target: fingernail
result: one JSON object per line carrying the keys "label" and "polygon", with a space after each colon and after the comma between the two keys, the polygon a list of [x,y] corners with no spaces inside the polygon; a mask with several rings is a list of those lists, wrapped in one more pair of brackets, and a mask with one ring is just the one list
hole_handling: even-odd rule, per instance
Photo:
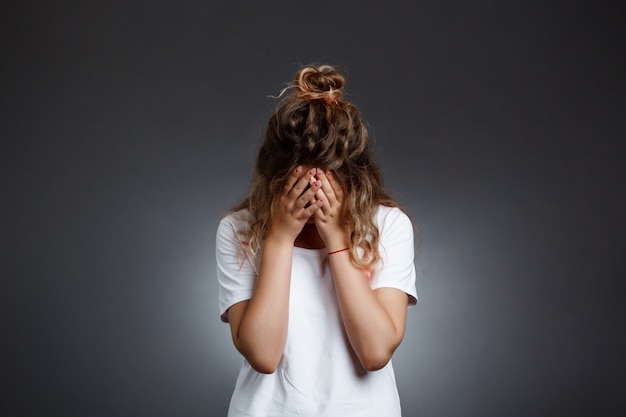
{"label": "fingernail", "polygon": [[322,170],[318,168],[317,171],[317,175],[320,175],[324,172]]}
{"label": "fingernail", "polygon": [[300,171],[301,167],[299,166],[297,166],[294,171],[294,173],[298,174]]}
{"label": "fingernail", "polygon": [[329,170],[327,170],[325,174],[327,177],[331,177],[332,176],[332,172]]}

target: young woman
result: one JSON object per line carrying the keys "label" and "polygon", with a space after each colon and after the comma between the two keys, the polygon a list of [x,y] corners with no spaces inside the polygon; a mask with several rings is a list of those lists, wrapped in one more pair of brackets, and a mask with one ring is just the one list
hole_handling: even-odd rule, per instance
{"label": "young woman", "polygon": [[244,359],[230,404],[228,416],[289,416],[392,417],[401,415],[400,406],[391,359],[405,332],[407,306],[416,303],[413,232],[409,218],[384,191],[381,176],[373,158],[366,129],[357,108],[343,98],[344,76],[330,66],[302,68],[282,94],[288,93],[271,117],[258,156],[248,196],[221,221],[217,231],[216,250],[221,320],[230,324],[233,343]]}

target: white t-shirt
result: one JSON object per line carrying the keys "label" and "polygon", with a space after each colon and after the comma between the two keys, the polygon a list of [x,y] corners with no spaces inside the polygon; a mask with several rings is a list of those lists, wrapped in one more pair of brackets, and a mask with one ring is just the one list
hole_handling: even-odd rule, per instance
{"label": "white t-shirt", "polygon": [[[271,374],[257,373],[244,358],[230,404],[228,417],[336,417],[396,417],[401,415],[399,399],[391,360],[382,370],[366,372],[353,352],[344,331],[337,302],[326,249],[307,249],[294,247],[293,254],[289,310],[288,333],[284,353],[276,371]],[[392,287],[409,294],[409,305],[417,303],[414,262],[413,229],[410,220],[400,209],[380,205],[376,215],[376,220],[380,233],[379,251],[382,259],[382,266],[374,269],[369,279],[371,288]],[[237,231],[246,229],[248,212],[244,210],[227,216],[221,220],[217,233],[216,252],[220,317],[226,323],[228,307],[252,297],[261,255],[252,260],[247,252],[242,250],[242,243]]]}

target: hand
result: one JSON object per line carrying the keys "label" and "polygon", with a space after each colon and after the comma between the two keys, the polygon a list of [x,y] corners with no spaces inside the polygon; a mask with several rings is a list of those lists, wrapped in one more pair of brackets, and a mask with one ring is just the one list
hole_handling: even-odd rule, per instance
{"label": "hand", "polygon": [[325,243],[328,250],[331,251],[338,250],[349,246],[349,237],[344,224],[344,210],[342,204],[344,193],[342,186],[335,178],[330,171],[323,172],[321,169],[317,169],[315,177],[321,182],[321,186],[316,194],[317,202],[322,201],[321,209],[315,212],[314,217],[318,232]]}
{"label": "hand", "polygon": [[270,229],[267,236],[274,236],[282,238],[290,238],[293,242],[302,230],[308,219],[318,211],[322,205],[322,201],[315,198],[323,182],[315,178],[317,170],[314,168],[304,173],[302,167],[298,166],[290,175],[279,198],[274,203],[274,207]]}

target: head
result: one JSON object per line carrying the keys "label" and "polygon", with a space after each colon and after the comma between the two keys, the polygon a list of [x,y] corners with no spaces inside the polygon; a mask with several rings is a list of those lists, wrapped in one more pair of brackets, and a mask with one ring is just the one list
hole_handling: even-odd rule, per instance
{"label": "head", "polygon": [[255,174],[280,183],[297,165],[306,165],[329,169],[347,186],[350,185],[349,176],[368,166],[371,158],[368,143],[367,131],[361,119],[359,110],[349,102],[343,99],[344,77],[330,66],[322,66],[318,68],[306,67],[297,72],[292,84],[284,90],[283,94],[291,90],[289,95],[285,97],[270,118],[261,148],[257,160]]}
{"label": "head", "polygon": [[256,232],[259,246],[263,235],[268,229],[272,202],[279,194],[288,175],[299,165],[316,167],[332,171],[335,177],[344,187],[345,222],[353,237],[353,247],[360,246],[374,258],[378,258],[371,236],[377,241],[378,232],[373,222],[373,217],[378,204],[395,205],[392,199],[384,192],[382,180],[368,138],[368,133],[358,108],[344,98],[345,77],[332,67],[324,65],[317,67],[304,67],[296,73],[292,83],[281,92],[283,98],[269,121],[257,158],[249,196],[238,208],[249,208],[255,220],[251,225],[250,243],[254,243]]}

